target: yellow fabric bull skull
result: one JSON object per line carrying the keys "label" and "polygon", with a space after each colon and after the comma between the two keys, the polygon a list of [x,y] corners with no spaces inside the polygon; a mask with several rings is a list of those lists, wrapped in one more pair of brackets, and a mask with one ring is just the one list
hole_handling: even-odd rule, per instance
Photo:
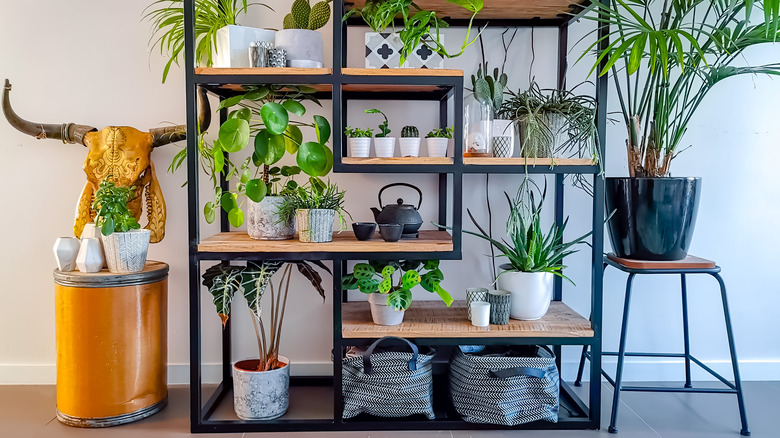
{"label": "yellow fabric bull skull", "polygon": [[[118,186],[136,186],[135,197],[128,202],[128,208],[139,221],[145,202],[148,224],[144,227],[151,231],[150,242],[155,243],[161,241],[165,234],[166,206],[150,155],[154,147],[186,139],[186,125],[152,129],[148,132],[142,132],[134,128],[110,126],[98,131],[95,127],[66,123],[61,125],[33,123],[20,118],[11,108],[9,97],[11,83],[6,79],[3,94],[2,106],[5,117],[13,127],[22,132],[40,139],[48,138],[61,140],[65,143],[80,143],[87,147],[88,152],[82,168],[88,178],[78,202],[74,227],[74,235],[79,238],[86,223],[93,222],[96,214],[92,207],[95,193],[103,180],[108,179]],[[205,90],[199,94],[200,110],[200,125],[202,130],[207,129],[210,119]]]}

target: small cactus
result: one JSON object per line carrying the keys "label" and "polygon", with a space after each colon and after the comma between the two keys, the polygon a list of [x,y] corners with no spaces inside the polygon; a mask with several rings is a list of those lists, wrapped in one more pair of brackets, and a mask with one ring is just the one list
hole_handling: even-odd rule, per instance
{"label": "small cactus", "polygon": [[419,137],[419,131],[417,127],[413,126],[406,126],[402,128],[401,137],[408,138],[414,138]]}
{"label": "small cactus", "polygon": [[324,26],[329,20],[331,15],[329,3],[332,0],[323,0],[317,3],[312,8],[308,0],[295,0],[291,7],[291,12],[284,17],[283,24],[284,29],[299,29],[316,30]]}

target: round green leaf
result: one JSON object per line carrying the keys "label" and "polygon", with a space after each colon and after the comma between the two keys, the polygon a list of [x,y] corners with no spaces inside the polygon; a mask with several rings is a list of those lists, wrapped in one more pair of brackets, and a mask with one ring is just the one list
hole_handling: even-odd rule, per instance
{"label": "round green leaf", "polygon": [[271,165],[279,161],[284,156],[285,146],[284,136],[280,135],[272,135],[268,130],[264,129],[259,131],[255,138],[255,152],[253,158],[257,158],[262,164]]}
{"label": "round green leaf", "polygon": [[387,304],[395,310],[404,310],[408,309],[411,304],[412,300],[412,294],[410,290],[406,289],[401,289],[394,291],[388,295]]}
{"label": "round green leaf", "polygon": [[230,223],[233,227],[240,227],[243,223],[244,219],[244,215],[243,211],[236,207],[229,211],[228,215],[228,219]]}
{"label": "round green leaf", "polygon": [[283,176],[287,177],[300,174],[300,168],[296,166],[282,166],[280,173]]}
{"label": "round green leaf", "polygon": [[216,110],[216,111],[233,106],[237,104],[243,100],[244,96],[245,95],[238,95],[223,100],[221,101]]}
{"label": "round green leaf", "polygon": [[251,176],[251,172],[249,168],[244,168],[240,178],[240,183],[242,184],[246,184],[249,180]]}
{"label": "round green leaf", "polygon": [[345,275],[342,279],[342,289],[347,290],[353,290],[358,288],[358,279],[357,279],[352,275]]}
{"label": "round green leaf", "polygon": [[227,212],[231,211],[237,207],[236,195],[229,192],[227,192],[222,195],[220,202],[223,209]]}
{"label": "round green leaf", "polygon": [[291,99],[289,99],[281,103],[287,111],[298,116],[303,116],[306,111],[305,107],[299,102]]}
{"label": "round green leaf", "polygon": [[272,134],[277,135],[283,134],[288,125],[289,117],[287,110],[281,105],[274,102],[268,102],[262,106],[260,111],[262,119],[266,129]]}
{"label": "round green leaf", "polygon": [[238,118],[234,118],[228,120],[220,126],[218,138],[223,149],[228,152],[233,153],[240,151],[248,144],[250,133],[249,123],[245,120]]}
{"label": "round green leaf", "polygon": [[204,209],[204,215],[206,222],[210,224],[214,222],[216,214],[216,210],[214,202],[210,201],[205,204]]}
{"label": "round green leaf", "polygon": [[256,101],[260,100],[264,98],[268,95],[270,91],[268,87],[264,86],[258,89],[249,92],[243,97],[249,100]]}
{"label": "round green leaf", "polygon": [[101,231],[104,236],[108,236],[112,234],[115,230],[115,225],[113,217],[109,216],[105,216],[107,217],[103,217],[103,222],[101,227]]}
{"label": "round green leaf", "polygon": [[318,142],[321,144],[325,144],[329,140],[331,132],[330,124],[326,118],[318,115],[314,115],[315,124],[315,128],[317,136]]}
{"label": "round green leaf", "polygon": [[353,275],[358,279],[367,279],[372,277],[375,273],[374,268],[369,265],[365,263],[360,263],[355,265],[353,272]]}
{"label": "round green leaf", "polygon": [[360,291],[364,293],[371,293],[376,292],[380,282],[378,279],[370,278],[365,279],[358,279],[357,284]]}
{"label": "round green leaf", "polygon": [[266,196],[267,192],[267,187],[265,183],[260,179],[250,179],[246,184],[246,193],[248,198],[255,202],[260,202]]}
{"label": "round green leaf", "polygon": [[383,278],[388,279],[386,278],[391,278],[393,274],[395,271],[395,267],[388,265],[383,268],[381,274]]}
{"label": "round green leaf", "polygon": [[306,142],[301,145],[296,156],[296,162],[302,171],[311,176],[325,176],[332,169],[332,154],[328,148],[318,143],[312,142]]}
{"label": "round green leaf", "polygon": [[295,154],[298,150],[299,146],[303,141],[303,135],[299,127],[294,125],[289,125],[285,131],[285,147],[288,153]]}
{"label": "round green leaf", "polygon": [[251,118],[251,110],[248,108],[240,108],[242,109],[235,110],[229,113],[228,118],[229,119],[231,119],[236,118],[245,120],[249,122]]}
{"label": "round green leaf", "polygon": [[406,289],[411,289],[415,286],[419,284],[421,280],[421,278],[418,272],[413,270],[405,273],[401,279],[402,283],[402,287]]}
{"label": "round green leaf", "polygon": [[212,152],[214,159],[214,170],[216,173],[220,173],[223,171],[225,160],[223,151],[221,145],[217,139],[214,144]]}
{"label": "round green leaf", "polygon": [[385,294],[389,292],[392,288],[392,279],[388,278],[384,278],[386,279],[382,280],[378,287],[378,291],[381,293]]}

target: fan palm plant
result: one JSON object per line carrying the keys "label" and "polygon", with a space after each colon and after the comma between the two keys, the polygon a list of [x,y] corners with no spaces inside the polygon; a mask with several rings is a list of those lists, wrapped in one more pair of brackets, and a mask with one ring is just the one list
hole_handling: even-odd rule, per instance
{"label": "fan palm plant", "polygon": [[[749,47],[778,40],[780,21],[780,0],[663,0],[595,0],[597,14],[586,17],[608,27],[610,32],[598,39],[584,52],[583,57],[600,44],[607,47],[596,51],[596,59],[591,72],[598,70],[599,75],[609,75],[615,84],[627,133],[626,142],[630,176],[635,177],[668,177],[671,162],[677,152],[691,119],[708,93],[716,84],[730,77],[747,74],[780,75],[780,63],[739,67],[730,65]],[[757,9],[763,12],[764,21],[751,20]]]}

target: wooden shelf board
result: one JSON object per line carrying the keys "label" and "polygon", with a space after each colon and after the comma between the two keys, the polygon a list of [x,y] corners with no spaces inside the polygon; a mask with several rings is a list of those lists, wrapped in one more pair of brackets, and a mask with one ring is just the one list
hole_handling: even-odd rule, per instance
{"label": "wooden shelf board", "polygon": [[250,238],[246,232],[240,231],[221,233],[205,238],[198,246],[198,252],[213,252],[262,253],[276,252],[285,253],[303,252],[360,253],[391,252],[447,252],[453,250],[453,244],[451,235],[445,231],[431,230],[421,230],[419,238],[415,239],[403,239],[397,242],[385,242],[377,235],[370,241],[357,241],[352,230],[338,234],[334,233],[333,242],[321,243],[311,243],[301,242],[296,239],[280,241],[261,241]]}
{"label": "wooden shelf board", "polygon": [[380,164],[403,165],[453,165],[453,158],[449,157],[402,157],[382,158],[368,157],[370,158],[348,157],[342,157],[342,164],[355,165],[373,165]]}
{"label": "wooden shelf board", "polygon": [[588,320],[578,314],[565,304],[559,301],[553,301],[546,315],[537,321],[523,321],[511,319],[508,325],[491,325],[487,328],[475,327],[467,320],[466,301],[455,301],[449,309],[441,301],[414,301],[411,307],[406,311],[403,324],[395,326],[384,326],[373,324],[368,302],[352,302],[343,304],[342,313],[342,338],[380,338],[386,336],[396,336],[408,338],[451,338],[532,337],[593,337],[594,333]]}
{"label": "wooden shelf board", "polygon": [[291,67],[275,68],[271,67],[261,68],[229,68],[197,67],[194,74],[201,75],[286,75],[290,76],[309,75],[332,75],[332,68],[297,68]]}
{"label": "wooden shelf board", "polygon": [[516,165],[521,166],[525,165],[532,166],[545,166],[560,165],[575,166],[579,165],[584,166],[591,166],[598,163],[592,159],[566,158],[530,158],[516,157],[508,158],[486,157],[464,157],[464,165]]}
{"label": "wooden shelf board", "polygon": [[405,76],[445,77],[464,77],[464,70],[446,69],[410,69],[394,68],[382,69],[360,68],[342,68],[342,74],[348,76],[384,76],[388,77]]}
{"label": "wooden shelf board", "polygon": [[[476,17],[483,20],[492,19],[530,19],[534,18],[551,19],[557,19],[560,14],[572,12],[571,5],[586,3],[580,0],[486,0],[482,11]],[[435,10],[440,18],[466,19],[470,18],[470,14],[466,9],[445,0],[419,0],[415,3],[425,10]],[[345,6],[350,7],[361,7],[365,4],[365,0],[345,0]]]}

